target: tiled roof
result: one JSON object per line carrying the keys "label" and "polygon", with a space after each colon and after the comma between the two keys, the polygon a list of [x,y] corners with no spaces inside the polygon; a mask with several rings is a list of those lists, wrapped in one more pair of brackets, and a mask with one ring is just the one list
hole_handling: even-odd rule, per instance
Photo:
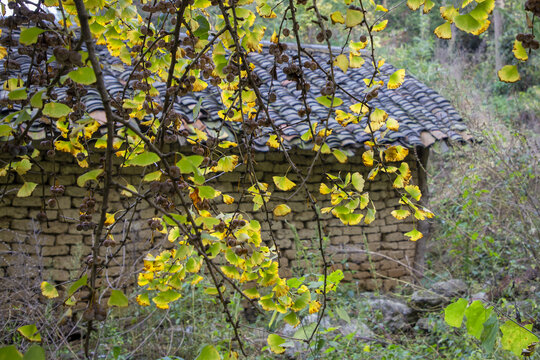
{"label": "tiled roof", "polygon": [[[462,118],[447,100],[412,76],[406,75],[403,85],[395,90],[388,89],[384,86],[380,88],[378,97],[370,101],[370,105],[384,110],[392,117],[399,121],[399,132],[390,131],[385,137],[386,141],[399,143],[406,146],[429,146],[437,140],[465,141],[469,138]],[[277,79],[272,80],[271,71],[274,64],[274,57],[268,53],[268,47],[264,46],[262,53],[252,53],[250,59],[256,67],[254,71],[262,81],[260,91],[266,98],[272,83],[272,90],[277,96],[277,100],[269,105],[269,112],[276,126],[282,130],[285,144],[291,147],[311,148],[313,144],[304,142],[299,138],[309,127],[305,119],[300,118],[297,111],[304,107],[300,97],[301,92],[296,89],[296,83],[288,80],[282,70],[287,64],[277,64]],[[227,121],[224,125],[217,111],[223,110],[220,100],[218,89],[210,85],[205,90],[177,98],[174,107],[176,111],[184,116],[187,122],[194,122],[192,109],[201,101],[200,123],[213,136],[219,135],[214,131],[220,130],[219,137],[233,141],[241,130],[240,123]],[[341,126],[333,117],[328,124],[333,133],[327,137],[327,143],[331,148],[352,149],[363,148],[363,143],[371,138],[365,131],[366,117],[359,124],[350,124],[345,127]],[[131,71],[128,67],[119,68],[120,60],[111,56],[105,48],[99,47],[98,53],[104,68],[104,81],[112,97],[121,94]],[[363,98],[363,91],[366,87],[362,79],[371,77],[373,68],[369,60],[360,68],[349,68],[345,74],[340,70],[335,71],[335,81],[348,92],[358,98]],[[327,118],[328,109],[317,102],[316,98],[320,96],[320,88],[326,85],[326,76],[320,68],[314,71],[304,68],[304,73],[311,86],[307,101],[311,109],[310,121],[319,123]],[[104,116],[100,96],[95,88],[89,86],[87,95],[83,99],[86,105],[86,110],[95,117]],[[19,70],[10,70],[10,77],[20,75],[24,79],[30,68],[30,58],[25,55],[19,55],[15,50],[9,56],[21,65]],[[320,64],[329,68],[328,61],[328,54],[318,46],[305,47]],[[268,151],[267,141],[271,128],[264,128],[254,145],[258,151]],[[335,95],[344,101],[337,109],[349,111],[348,107],[356,102],[338,88]],[[396,69],[390,65],[386,64],[381,67],[381,73],[377,76],[386,82],[388,78]],[[153,84],[160,93],[162,102],[166,91],[164,83]],[[291,60],[296,53],[291,45],[286,52]],[[59,101],[65,98],[65,89],[57,89]],[[7,98],[7,91],[1,90],[0,99]],[[4,60],[0,60],[0,69],[4,69]],[[42,130],[38,127],[34,127],[36,133]],[[383,126],[376,134],[387,129]],[[310,58],[303,56],[302,63]],[[5,72],[1,81],[6,79]],[[3,108],[2,113],[10,110]]]}

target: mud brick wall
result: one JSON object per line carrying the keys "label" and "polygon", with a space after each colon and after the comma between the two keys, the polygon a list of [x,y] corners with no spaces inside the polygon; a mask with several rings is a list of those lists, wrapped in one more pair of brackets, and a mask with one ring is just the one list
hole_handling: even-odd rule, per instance
{"label": "mud brick wall", "polygon": [[[89,191],[76,185],[76,178],[88,170],[80,168],[70,154],[58,153],[52,161],[45,156],[37,159],[43,171],[35,166],[24,176],[25,180],[48,185],[38,186],[31,197],[19,198],[15,196],[23,181],[20,176],[0,177],[3,196],[0,201],[0,278],[14,282],[21,278],[52,281],[59,283],[67,282],[86,271],[84,260],[91,252],[93,240],[92,231],[77,231],[80,204]],[[399,280],[410,281],[416,244],[406,239],[402,233],[412,230],[412,218],[398,221],[389,214],[398,206],[398,196],[387,176],[379,176],[375,182],[365,182],[377,210],[376,220],[370,225],[345,226],[337,219],[328,214],[324,215],[324,233],[328,239],[325,243],[332,269],[343,269],[346,280],[357,282],[360,287],[369,290],[377,287],[387,290],[395,286]],[[239,205],[243,213],[261,221],[264,239],[269,240],[272,231],[279,247],[284,276],[302,269],[319,272],[317,221],[302,190],[294,198],[270,204],[270,212],[275,204],[286,202],[293,211],[285,217],[276,219],[273,215],[262,212],[253,213],[251,200]],[[125,247],[118,251],[118,247],[104,249],[104,254],[112,258],[100,278],[116,288],[133,282],[142,264],[142,258],[150,251],[156,253],[161,245],[172,246],[163,235],[151,231],[146,221],[156,213],[144,200],[134,207],[135,197],[128,198],[112,191],[109,212],[125,209],[130,209],[113,231],[116,241],[125,240]],[[326,196],[319,194],[319,186],[325,172],[333,174],[358,171],[367,176],[367,170],[361,163],[361,154],[357,154],[345,164],[338,163],[333,156],[323,156],[315,165],[307,185],[318,200],[320,207],[328,206]],[[259,180],[268,183],[273,191],[272,176],[282,176],[287,172],[289,178],[299,184],[298,180],[280,152],[256,153],[256,174]],[[241,173],[235,171],[218,177],[214,184],[218,189],[239,199],[242,186],[240,182]],[[37,221],[36,216],[50,196],[50,187],[55,180],[66,187],[64,195],[58,198],[58,208],[52,209],[45,207],[48,219],[46,223]],[[304,174],[313,160],[313,152],[296,150],[290,155]],[[133,185],[141,183],[142,169],[136,167],[122,168],[119,175]],[[415,184],[417,177],[417,166],[415,161],[409,161]],[[92,154],[89,162],[99,163],[100,154]],[[275,192],[282,197],[288,197],[291,193]],[[100,195],[97,191],[95,195],[99,208]],[[2,167],[7,159],[0,157]],[[226,209],[222,204],[219,209]]]}

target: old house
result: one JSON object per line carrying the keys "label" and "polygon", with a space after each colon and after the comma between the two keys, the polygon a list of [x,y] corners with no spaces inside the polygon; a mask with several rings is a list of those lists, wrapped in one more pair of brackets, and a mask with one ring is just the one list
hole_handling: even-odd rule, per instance
{"label": "old house", "polygon": [[[80,206],[89,189],[77,185],[77,178],[88,170],[80,168],[72,155],[58,151],[54,157],[47,156],[47,149],[40,144],[43,139],[61,136],[57,128],[43,120],[33,125],[29,132],[41,153],[38,158],[39,167],[35,165],[27,172],[21,175],[9,167],[10,161],[21,161],[7,152],[9,137],[2,137],[4,149],[0,158],[0,183],[0,278],[15,278],[23,276],[58,282],[68,281],[85,269],[83,259],[90,253],[91,231],[77,229]],[[402,234],[413,228],[413,217],[400,221],[394,219],[389,213],[397,207],[399,198],[388,178],[379,176],[376,181],[365,184],[377,211],[376,220],[369,225],[345,226],[337,219],[328,216],[324,233],[328,238],[327,246],[333,268],[343,269],[347,280],[357,281],[361,287],[372,289],[376,283],[386,289],[392,288],[399,280],[409,281],[422,266],[424,239],[412,243]],[[399,130],[387,134],[384,141],[402,144],[411,150],[407,159],[413,173],[412,182],[420,186],[428,198],[425,172],[430,146],[437,141],[461,142],[467,139],[465,123],[448,101],[413,77],[407,75],[403,85],[394,91],[382,86],[370,104],[384,110],[399,122]],[[291,158],[305,174],[314,160],[313,141],[302,141],[301,135],[310,127],[298,112],[304,107],[300,99],[300,92],[282,71],[287,64],[276,64],[266,48],[260,53],[251,54],[251,59],[261,83],[261,94],[274,93],[276,98],[268,107],[276,128],[280,129]],[[267,239],[271,230],[277,240],[285,270],[318,265],[315,257],[309,250],[315,235],[315,222],[304,195],[300,193],[286,202],[293,210],[284,221],[262,212],[251,215],[263,222],[263,234]],[[166,237],[150,230],[147,220],[154,216],[154,209],[142,202],[131,209],[127,218],[134,219],[131,227],[116,226],[116,233],[127,240],[125,251],[116,252],[104,274],[107,280],[116,284],[132,279],[147,252],[167,242]],[[361,155],[371,135],[365,132],[366,118],[357,124],[352,123],[344,127],[331,116],[327,123],[332,132],[327,139],[328,147],[351,154],[347,162],[341,163],[331,154],[324,154],[315,161],[308,183],[316,195],[325,173],[356,171],[367,174]],[[240,122],[223,122],[219,114],[223,109],[217,90],[211,86],[202,91],[177,98],[173,108],[182,115],[187,128],[196,128],[222,140],[239,141],[244,130]],[[256,174],[259,180],[271,184],[273,176],[284,174],[288,169],[283,153],[267,146],[270,129],[265,127],[254,140]],[[345,101],[337,109],[347,110],[353,102],[348,94],[360,97],[365,87],[364,80],[374,72],[369,60],[360,68],[350,68],[346,73],[336,70],[337,96]],[[126,86],[129,92],[131,69],[101,49],[100,58],[104,68],[106,86],[112,98],[121,94]],[[311,86],[307,102],[311,108],[311,122],[325,122],[329,111],[316,100],[327,81],[327,69],[304,70]],[[242,164],[236,170],[216,177],[213,181],[220,190],[238,198],[242,188]],[[82,99],[89,116],[101,122],[105,119],[99,93],[89,85]],[[9,77],[25,77],[30,69],[29,57],[11,50],[9,59],[21,65],[2,75],[2,82]],[[140,167],[117,168],[118,173],[130,183],[139,184],[143,175]],[[24,180],[48,185],[34,191],[31,197],[15,197]],[[132,206],[134,201],[119,192],[113,192],[111,208],[120,209]],[[319,63],[328,67],[328,54],[319,46],[305,48]],[[53,208],[47,205],[51,185],[63,185],[65,189]],[[168,146],[179,152],[191,152],[184,138],[178,137]],[[383,65],[378,78],[386,81],[396,69],[389,65]],[[87,157],[90,164],[97,164],[101,155],[98,150]],[[239,208],[249,215],[253,204],[247,201]],[[55,90],[60,102],[66,97],[65,88]],[[18,109],[4,106],[1,112],[6,115]],[[156,89],[164,96],[165,84],[156,84]],[[288,51],[291,60],[296,52],[291,45]],[[37,219],[42,210],[48,219]],[[0,98],[6,100],[8,92],[2,91]],[[4,69],[6,59],[2,59],[0,68]],[[385,131],[383,126],[375,135]]]}

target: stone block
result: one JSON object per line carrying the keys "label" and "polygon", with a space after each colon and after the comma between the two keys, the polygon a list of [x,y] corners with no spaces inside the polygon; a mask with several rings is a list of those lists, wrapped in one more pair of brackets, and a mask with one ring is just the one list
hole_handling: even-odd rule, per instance
{"label": "stone block", "polygon": [[356,263],[350,262],[348,262],[344,264],[344,269],[347,270],[358,271],[360,269],[360,265]]}
{"label": "stone block", "polygon": [[15,197],[12,202],[12,207],[41,207],[42,203],[40,198],[37,196],[32,196],[23,198]]}
{"label": "stone block", "polygon": [[[88,191],[84,188],[82,188],[74,186],[71,186],[67,187],[64,194],[68,196],[82,198],[87,195]],[[80,204],[79,202],[76,206],[78,207]]]}
{"label": "stone block", "polygon": [[350,242],[350,237],[348,236],[334,236],[330,238],[332,240],[330,240],[332,245],[336,245],[345,244]]}
{"label": "stone block", "polygon": [[383,233],[389,233],[396,232],[397,230],[397,225],[387,225],[380,227],[380,232]]}
{"label": "stone block", "polygon": [[65,255],[67,256],[57,256],[53,258],[52,259],[54,267],[59,269],[70,270],[75,270],[80,269],[83,265],[81,259],[70,255]]}
{"label": "stone block", "polygon": [[71,279],[68,271],[64,270],[56,269],[51,269],[47,272],[49,273],[49,277],[47,277],[53,281],[60,282],[65,282]]}
{"label": "stone block", "polygon": [[345,235],[360,235],[364,234],[364,233],[367,228],[358,226],[347,226],[342,224],[343,228],[342,233]]}
{"label": "stone block", "polygon": [[375,233],[371,234],[367,234],[367,241],[370,242],[380,242],[382,239],[382,235],[379,233]]}
{"label": "stone block", "polygon": [[356,253],[350,253],[349,256],[350,261],[351,261],[357,264],[367,263],[368,259],[368,257],[366,253],[354,252]]}
{"label": "stone block", "polygon": [[42,247],[41,251],[41,255],[45,257],[52,256],[63,255],[67,255],[71,252],[69,252],[69,247],[65,245],[57,245],[55,246],[46,246]]}
{"label": "stone block", "polygon": [[397,242],[388,242],[386,241],[381,243],[381,249],[388,250],[394,250],[399,249],[399,243]]}
{"label": "stone block", "polygon": [[404,267],[400,266],[400,267],[392,269],[390,269],[386,271],[386,275],[393,278],[399,278],[408,273],[408,272]]}
{"label": "stone block", "polygon": [[56,245],[65,245],[78,244],[83,243],[83,235],[81,234],[58,234],[56,238]]}
{"label": "stone block", "polygon": [[402,223],[404,222],[397,224],[398,228],[398,231],[403,233],[411,231],[414,227],[414,224],[410,222]]}
{"label": "stone block", "polygon": [[[49,221],[48,226],[44,225],[42,228],[43,233],[48,234],[63,234],[67,233],[70,226],[70,224],[62,222],[56,221]],[[74,229],[76,225],[71,225]]]}
{"label": "stone block", "polygon": [[10,223],[9,229],[12,230],[16,230],[31,231],[39,229],[39,224],[33,221],[33,220],[26,219],[23,219],[19,220],[12,220]]}
{"label": "stone block", "polygon": [[353,279],[353,273],[350,271],[345,271],[344,274],[344,281],[352,281]]}
{"label": "stone block", "polygon": [[387,242],[400,242],[405,240],[405,237],[403,233],[399,232],[394,232],[390,233],[385,233],[383,236],[384,241]]}
{"label": "stone block", "polygon": [[406,240],[407,241],[402,241],[398,243],[398,248],[404,250],[413,250],[413,252],[416,248],[416,243],[412,241]]}

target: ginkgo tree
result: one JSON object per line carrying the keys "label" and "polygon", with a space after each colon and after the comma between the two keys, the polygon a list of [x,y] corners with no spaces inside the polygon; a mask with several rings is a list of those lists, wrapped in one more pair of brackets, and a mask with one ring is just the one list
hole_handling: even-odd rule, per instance
{"label": "ginkgo tree", "polygon": [[[327,305],[327,297],[344,278],[340,270],[330,273],[325,252],[322,214],[330,213],[346,225],[369,224],[375,220],[376,209],[364,184],[388,175],[400,197],[400,209],[391,212],[398,221],[413,216],[418,222],[434,215],[420,204],[420,187],[411,184],[411,171],[405,159],[410,151],[403,146],[384,142],[386,133],[399,130],[399,121],[371,104],[381,87],[398,90],[406,78],[403,68],[390,75],[386,83],[378,77],[384,59],[377,58],[374,37],[386,28],[388,9],[372,0],[344,0],[344,11],[323,12],[316,0],[290,0],[271,5],[264,0],[178,0],[174,1],[50,0],[35,2],[16,0],[3,5],[1,57],[7,70],[18,68],[11,55],[16,52],[32,57],[32,67],[25,78],[10,75],[2,79],[11,113],[1,120],[0,134],[12,159],[0,171],[2,177],[14,171],[23,178],[32,167],[39,168],[38,156],[43,152],[52,159],[59,152],[69,153],[86,172],[77,179],[77,185],[89,190],[80,207],[78,230],[91,230],[95,239],[91,253],[84,260],[88,270],[63,293],[65,306],[76,304],[75,294],[83,289],[89,290],[83,316],[86,326],[84,349],[86,356],[97,351],[91,341],[93,332],[99,331],[96,323],[107,318],[107,307],[98,300],[106,293],[109,307],[129,307],[129,296],[117,289],[110,289],[97,281],[108,260],[101,257],[103,248],[121,248],[126,243],[114,238],[113,230],[128,209],[111,209],[111,191],[118,191],[129,198],[148,203],[157,213],[147,221],[153,232],[165,234],[174,247],[146,257],[137,281],[141,290],[135,301],[140,305],[165,309],[181,297],[184,283],[199,287],[218,300],[233,331],[231,347],[220,356],[212,344],[203,348],[199,358],[235,358],[244,352],[241,331],[229,308],[230,293],[235,293],[261,311],[284,314],[283,321],[296,327],[305,314],[318,314],[318,321],[305,342],[313,340]],[[365,132],[371,136],[361,160],[370,171],[365,179],[359,172],[328,175],[319,188],[320,194],[330,200],[330,207],[319,208],[316,197],[305,184],[309,175],[301,172],[288,154],[280,129],[276,126],[267,106],[277,97],[274,93],[263,94],[248,53],[261,51],[264,37],[271,38],[270,52],[281,62],[289,40],[297,41],[298,57],[291,59],[287,74],[297,85],[304,107],[302,117],[309,126],[300,140],[311,143],[315,161],[320,154],[331,154],[340,162],[347,162],[348,153],[330,147],[326,140],[331,133],[327,120],[334,117],[341,126],[366,122]],[[272,212],[276,217],[289,215],[291,208],[284,203],[268,209],[276,192],[302,191],[315,217],[321,268],[320,275],[281,277],[278,247],[273,239],[262,239],[262,224],[238,211],[240,200],[210,184],[211,177],[236,170],[242,168],[246,197],[252,202],[254,211]],[[179,97],[204,90],[210,83],[219,90],[221,120],[242,123],[238,142],[224,141],[184,122],[172,106]],[[327,108],[327,117],[314,121],[306,99],[310,86],[303,69],[324,69],[315,59],[302,63],[298,10],[301,6],[319,29],[316,40],[327,45],[329,52],[328,81],[316,101]],[[453,27],[477,36],[488,29],[495,0],[466,0],[459,6],[439,6],[442,24],[435,29],[435,36],[449,40]],[[254,168],[253,138],[261,127],[272,129],[267,145],[280,150],[298,182],[293,182],[287,174],[274,176],[272,185],[258,181]],[[347,111],[336,109],[344,100],[335,95],[340,86],[334,74],[363,66],[370,61],[374,72],[364,80],[366,90]],[[107,90],[97,49],[104,47],[131,72],[121,94],[113,96]],[[532,22],[538,16],[539,0],[526,2],[531,34],[519,34],[513,48],[517,60],[524,62],[537,47]],[[82,99],[90,87],[98,90],[106,117],[100,122],[89,115]],[[116,175],[114,162],[120,166],[145,168],[140,184],[133,184]],[[36,149],[28,133],[31,126],[45,120],[52,129]],[[329,39],[335,31],[347,34],[347,52],[334,52]],[[411,11],[430,12],[437,5],[432,0],[409,0],[405,3]],[[507,65],[499,71],[500,80],[510,82],[520,80],[517,65]],[[268,335],[269,349],[277,354],[285,351],[283,338],[278,334]],[[56,198],[66,191],[62,183],[53,184],[46,206],[56,208]],[[190,152],[168,151],[168,146],[182,136],[192,147]],[[26,198],[43,185],[26,180],[16,195]],[[271,33],[257,19],[276,18],[281,15],[280,26]],[[41,283],[42,294],[49,299],[61,296],[53,284]],[[30,324],[18,331],[31,341],[40,335]],[[414,242],[424,235],[415,228],[404,235]],[[59,100],[54,88],[67,87],[66,98]],[[167,90],[162,100],[155,85],[164,82]],[[97,151],[103,154],[98,164],[90,160],[89,154]],[[104,136],[97,136],[100,126],[107,128]],[[38,220],[47,221],[46,212],[39,213]],[[216,204],[224,205],[227,211],[216,211]]]}

